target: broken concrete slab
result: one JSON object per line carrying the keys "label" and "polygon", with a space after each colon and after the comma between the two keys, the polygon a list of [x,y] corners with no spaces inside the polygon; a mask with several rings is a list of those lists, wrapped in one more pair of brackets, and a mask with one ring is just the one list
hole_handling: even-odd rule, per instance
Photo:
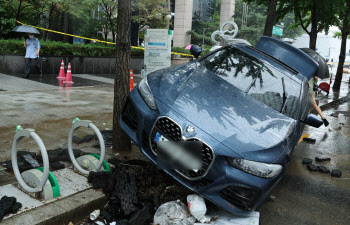
{"label": "broken concrete slab", "polygon": [[320,171],[322,173],[330,173],[330,171],[327,167],[323,166],[317,166],[319,172]]}
{"label": "broken concrete slab", "polygon": [[326,156],[319,156],[315,157],[315,160],[318,162],[322,162],[331,161],[331,158]]}
{"label": "broken concrete slab", "polygon": [[339,170],[332,170],[331,172],[331,176],[334,177],[338,177],[338,178],[342,176],[342,172]]}
{"label": "broken concrete slab", "polygon": [[312,164],[308,164],[307,166],[308,170],[313,172],[318,171],[318,167]]}
{"label": "broken concrete slab", "polygon": [[305,158],[302,160],[302,164],[306,164],[307,165],[312,164],[313,160],[309,158]]}
{"label": "broken concrete slab", "polygon": [[80,138],[76,136],[73,136],[73,138],[72,142],[76,144],[81,144],[85,142],[88,142],[94,139],[95,135],[85,135],[84,137]]}

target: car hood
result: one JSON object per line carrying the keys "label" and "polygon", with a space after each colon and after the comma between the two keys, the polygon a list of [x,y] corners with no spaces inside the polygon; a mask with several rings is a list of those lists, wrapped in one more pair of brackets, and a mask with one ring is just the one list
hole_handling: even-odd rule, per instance
{"label": "car hood", "polygon": [[159,71],[149,77],[148,82],[155,98],[168,106],[173,110],[236,153],[244,157],[251,156],[254,151],[265,151],[268,149],[273,149],[276,159],[284,149],[279,148],[277,153],[275,148],[288,139],[294,128],[295,124],[294,120],[278,112],[245,93],[204,67],[197,62],[190,63],[173,68]]}

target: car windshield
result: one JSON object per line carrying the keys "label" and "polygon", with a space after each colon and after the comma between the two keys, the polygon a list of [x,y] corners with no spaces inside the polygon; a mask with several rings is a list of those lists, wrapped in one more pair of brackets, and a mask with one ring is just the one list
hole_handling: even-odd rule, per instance
{"label": "car windshield", "polygon": [[301,84],[285,75],[266,61],[259,60],[252,56],[234,47],[230,46],[212,54],[201,60],[201,64],[220,77],[251,96],[277,111],[295,119],[297,113]]}

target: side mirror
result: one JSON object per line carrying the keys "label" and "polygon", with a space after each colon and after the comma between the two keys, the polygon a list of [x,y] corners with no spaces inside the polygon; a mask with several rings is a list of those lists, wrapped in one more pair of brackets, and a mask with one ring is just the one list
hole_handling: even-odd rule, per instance
{"label": "side mirror", "polygon": [[313,114],[309,114],[304,121],[300,121],[308,125],[318,128],[323,124],[323,121],[317,117],[317,116]]}
{"label": "side mirror", "polygon": [[202,52],[202,49],[200,47],[196,45],[192,45],[190,49],[191,54],[196,58],[198,58]]}

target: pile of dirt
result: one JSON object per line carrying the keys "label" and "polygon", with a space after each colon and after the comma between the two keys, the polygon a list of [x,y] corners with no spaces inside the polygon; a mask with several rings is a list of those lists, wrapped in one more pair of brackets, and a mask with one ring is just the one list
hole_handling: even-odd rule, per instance
{"label": "pile of dirt", "polygon": [[139,224],[141,220],[143,225],[152,222],[155,211],[162,203],[179,199],[185,201],[187,195],[193,193],[185,187],[180,184],[170,176],[163,171],[158,169],[153,163],[140,160],[131,160],[123,162],[115,158],[108,160],[116,166],[111,173],[105,172],[90,172],[87,182],[91,183],[94,189],[102,189],[109,199],[107,205],[101,210],[100,221],[113,222],[117,222],[116,224]]}
{"label": "pile of dirt", "polygon": [[13,214],[17,213],[22,206],[22,204],[16,201],[18,200],[14,197],[11,197],[3,196],[0,201],[0,221],[4,218],[6,214],[12,213]]}

